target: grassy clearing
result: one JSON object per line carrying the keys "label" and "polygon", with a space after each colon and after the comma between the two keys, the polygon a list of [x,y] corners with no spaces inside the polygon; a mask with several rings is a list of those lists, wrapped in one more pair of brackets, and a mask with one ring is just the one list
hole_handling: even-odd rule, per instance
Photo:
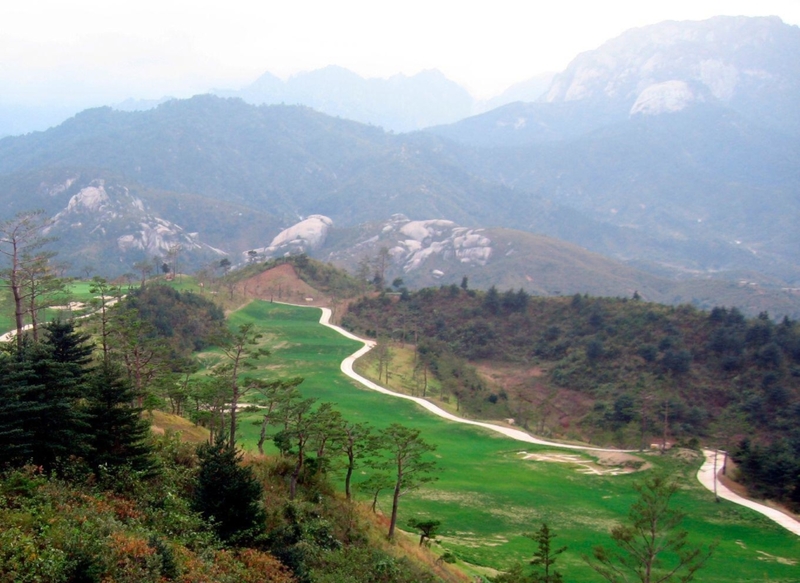
{"label": "grassy clearing", "polygon": [[[559,543],[570,547],[558,562],[568,581],[594,581],[598,579],[580,557],[590,552],[592,545],[609,543],[608,530],[617,521],[623,519],[635,496],[631,486],[642,474],[608,477],[582,475],[567,464],[521,461],[519,452],[537,449],[477,428],[447,422],[431,415],[412,403],[394,399],[357,387],[339,372],[340,360],[361,346],[318,324],[319,310],[256,301],[231,315],[231,326],[251,321],[271,337],[274,352],[265,362],[264,377],[302,375],[306,381],[300,386],[305,395],[334,403],[351,421],[367,421],[380,428],[396,421],[420,429],[427,440],[438,445],[435,453],[441,465],[440,479],[430,486],[404,497],[401,506],[400,525],[412,517],[433,517],[443,522],[442,545],[463,560],[482,567],[506,568],[512,561],[530,559],[534,543],[521,535],[535,529],[544,520],[559,534]],[[706,544],[718,538],[721,542],[716,555],[702,573],[701,580],[711,582],[750,581],[797,581],[797,566],[786,563],[800,560],[800,539],[753,512],[726,502],[714,503],[712,495],[701,487],[694,477],[700,461],[687,462],[672,456],[646,455],[654,467],[671,471],[683,485],[676,502],[688,515],[686,523],[693,542]],[[258,413],[243,416],[240,433],[247,449],[256,448]],[[388,511],[386,498],[380,506]]]}
{"label": "grassy clearing", "polygon": [[[355,362],[354,370],[363,376],[397,392],[414,396],[423,396],[423,389],[426,397],[446,409],[450,408],[448,397],[444,402],[441,398],[441,384],[430,371],[427,376],[427,388],[425,388],[422,373],[414,374],[415,358],[415,350],[411,345],[405,344],[394,343],[390,344],[388,363],[389,379],[388,384],[384,376],[379,377],[379,363],[374,350]],[[455,405],[451,408],[455,414]]]}

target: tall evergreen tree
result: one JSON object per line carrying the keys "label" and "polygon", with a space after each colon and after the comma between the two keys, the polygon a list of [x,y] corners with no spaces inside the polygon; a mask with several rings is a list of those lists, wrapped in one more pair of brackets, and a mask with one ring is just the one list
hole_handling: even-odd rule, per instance
{"label": "tall evergreen tree", "polygon": [[9,465],[18,466],[23,464],[30,460],[32,449],[31,437],[24,421],[27,417],[38,414],[38,410],[41,406],[26,399],[26,395],[32,376],[32,372],[27,362],[21,358],[19,353],[15,350],[0,354],[0,421],[0,469]]}
{"label": "tall evergreen tree", "polygon": [[91,362],[93,348],[90,335],[77,332],[73,323],[68,321],[54,320],[46,325],[46,335],[45,343],[52,347],[52,357],[54,361],[68,365],[65,369],[71,376],[81,377],[88,371],[88,367]]}
{"label": "tall evergreen tree", "polygon": [[92,372],[88,380],[88,420],[91,426],[91,451],[89,458],[91,466],[96,470],[103,467],[113,472],[124,467],[139,471],[150,471],[153,466],[150,456],[150,449],[145,440],[149,432],[149,424],[141,418],[141,409],[132,406],[134,395],[130,385],[120,368],[112,363],[103,363],[98,369]]}
{"label": "tall evergreen tree", "polygon": [[194,509],[199,512],[207,519],[213,519],[213,524],[220,539],[227,544],[236,545],[247,545],[255,541],[264,530],[266,515],[261,505],[262,487],[254,477],[250,468],[241,465],[241,454],[227,444],[225,434],[221,431],[213,444],[202,444],[197,451],[200,462],[200,469],[193,504]]}
{"label": "tall evergreen tree", "polygon": [[565,551],[567,547],[554,548],[553,543],[553,539],[557,536],[550,529],[546,523],[543,523],[538,531],[524,535],[537,543],[538,547],[530,563],[540,568],[532,577],[533,583],[563,583],[563,577],[560,572],[556,571],[553,566],[556,561],[557,556]]}
{"label": "tall evergreen tree", "polygon": [[55,360],[52,346],[46,343],[26,344],[20,356],[25,361],[24,366],[30,371],[22,399],[30,406],[23,418],[23,426],[31,445],[31,461],[49,472],[72,456],[83,457],[87,450],[87,424],[82,411],[77,406],[82,375],[72,366]]}
{"label": "tall evergreen tree", "polygon": [[664,474],[656,474],[633,486],[640,496],[629,510],[627,523],[615,526],[610,532],[617,549],[611,549],[597,545],[593,550],[593,560],[584,557],[598,574],[611,583],[627,583],[634,580],[643,583],[689,583],[710,557],[718,543],[714,542],[707,548],[691,545],[688,540],[688,532],[680,527],[685,514],[670,507],[672,499],[678,490],[677,483],[669,480]]}
{"label": "tall evergreen tree", "polygon": [[92,349],[88,342],[88,336],[77,334],[70,323],[55,322],[47,326],[47,334],[41,343],[33,343],[28,339],[23,341],[21,350],[5,355],[0,362],[0,396],[4,405],[0,414],[0,439],[4,450],[0,458],[7,462],[18,464],[30,462],[48,471],[58,470],[62,463],[73,457],[85,457],[88,452],[88,425],[85,413],[78,403],[84,392],[84,381]]}

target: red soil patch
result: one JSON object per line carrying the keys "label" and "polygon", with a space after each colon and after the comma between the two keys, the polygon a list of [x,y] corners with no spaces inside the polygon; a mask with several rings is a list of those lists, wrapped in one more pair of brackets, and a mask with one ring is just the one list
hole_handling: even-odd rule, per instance
{"label": "red soil patch", "polygon": [[290,303],[294,304],[314,306],[327,306],[330,302],[329,298],[299,278],[293,266],[289,264],[282,264],[238,283],[236,288],[238,292],[249,298]]}

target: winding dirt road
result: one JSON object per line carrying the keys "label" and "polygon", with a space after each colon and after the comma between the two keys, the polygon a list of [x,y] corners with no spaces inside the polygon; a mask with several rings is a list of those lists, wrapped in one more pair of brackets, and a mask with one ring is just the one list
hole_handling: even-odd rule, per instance
{"label": "winding dirt road", "polygon": [[[340,327],[330,323],[331,309],[323,307],[320,324],[330,328],[350,339],[364,343],[363,347],[342,361],[341,370],[347,376],[370,389],[387,395],[412,401],[434,414],[451,421],[477,426],[494,431],[521,442],[575,450],[604,452],[635,451],[597,448],[553,442],[536,438],[522,431],[489,423],[474,421],[458,417],[423,399],[391,391],[355,373],[353,369],[354,362],[373,348],[376,343],[356,336]],[[716,491],[719,497],[761,513],[796,535],[800,535],[800,522],[777,510],[744,498],[731,491],[718,481],[714,479],[714,459],[716,452],[709,450],[704,450],[705,461],[697,475],[698,481],[711,492]]]}

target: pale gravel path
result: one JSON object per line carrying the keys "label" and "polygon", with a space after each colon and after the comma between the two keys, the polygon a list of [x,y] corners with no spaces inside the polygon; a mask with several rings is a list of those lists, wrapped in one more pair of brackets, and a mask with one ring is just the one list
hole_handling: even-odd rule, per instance
{"label": "pale gravel path", "polygon": [[[624,451],[629,452],[638,450],[622,450],[597,448],[552,442],[536,438],[522,431],[489,423],[474,421],[458,417],[423,399],[391,391],[355,373],[352,366],[356,360],[371,350],[375,346],[375,342],[358,337],[340,327],[330,323],[331,309],[323,307],[319,323],[330,328],[350,339],[364,343],[363,347],[342,361],[341,370],[347,376],[368,388],[381,393],[415,402],[429,411],[447,420],[485,428],[522,442],[568,449],[589,451],[612,452]],[[796,535],[800,535],[800,522],[777,510],[744,498],[732,492],[717,480],[716,490],[719,497],[761,513]],[[714,492],[714,451],[704,449],[705,461],[698,472],[697,479],[709,491]]]}
{"label": "pale gravel path", "polygon": [[[716,490],[718,497],[749,508],[771,519],[796,535],[800,535],[800,522],[788,515],[778,510],[742,497],[730,490],[717,479],[716,484]],[[706,460],[698,472],[697,477],[701,484],[713,493],[715,487],[714,472],[714,458],[717,452],[710,450],[703,450]],[[721,459],[716,467],[721,467]]]}

